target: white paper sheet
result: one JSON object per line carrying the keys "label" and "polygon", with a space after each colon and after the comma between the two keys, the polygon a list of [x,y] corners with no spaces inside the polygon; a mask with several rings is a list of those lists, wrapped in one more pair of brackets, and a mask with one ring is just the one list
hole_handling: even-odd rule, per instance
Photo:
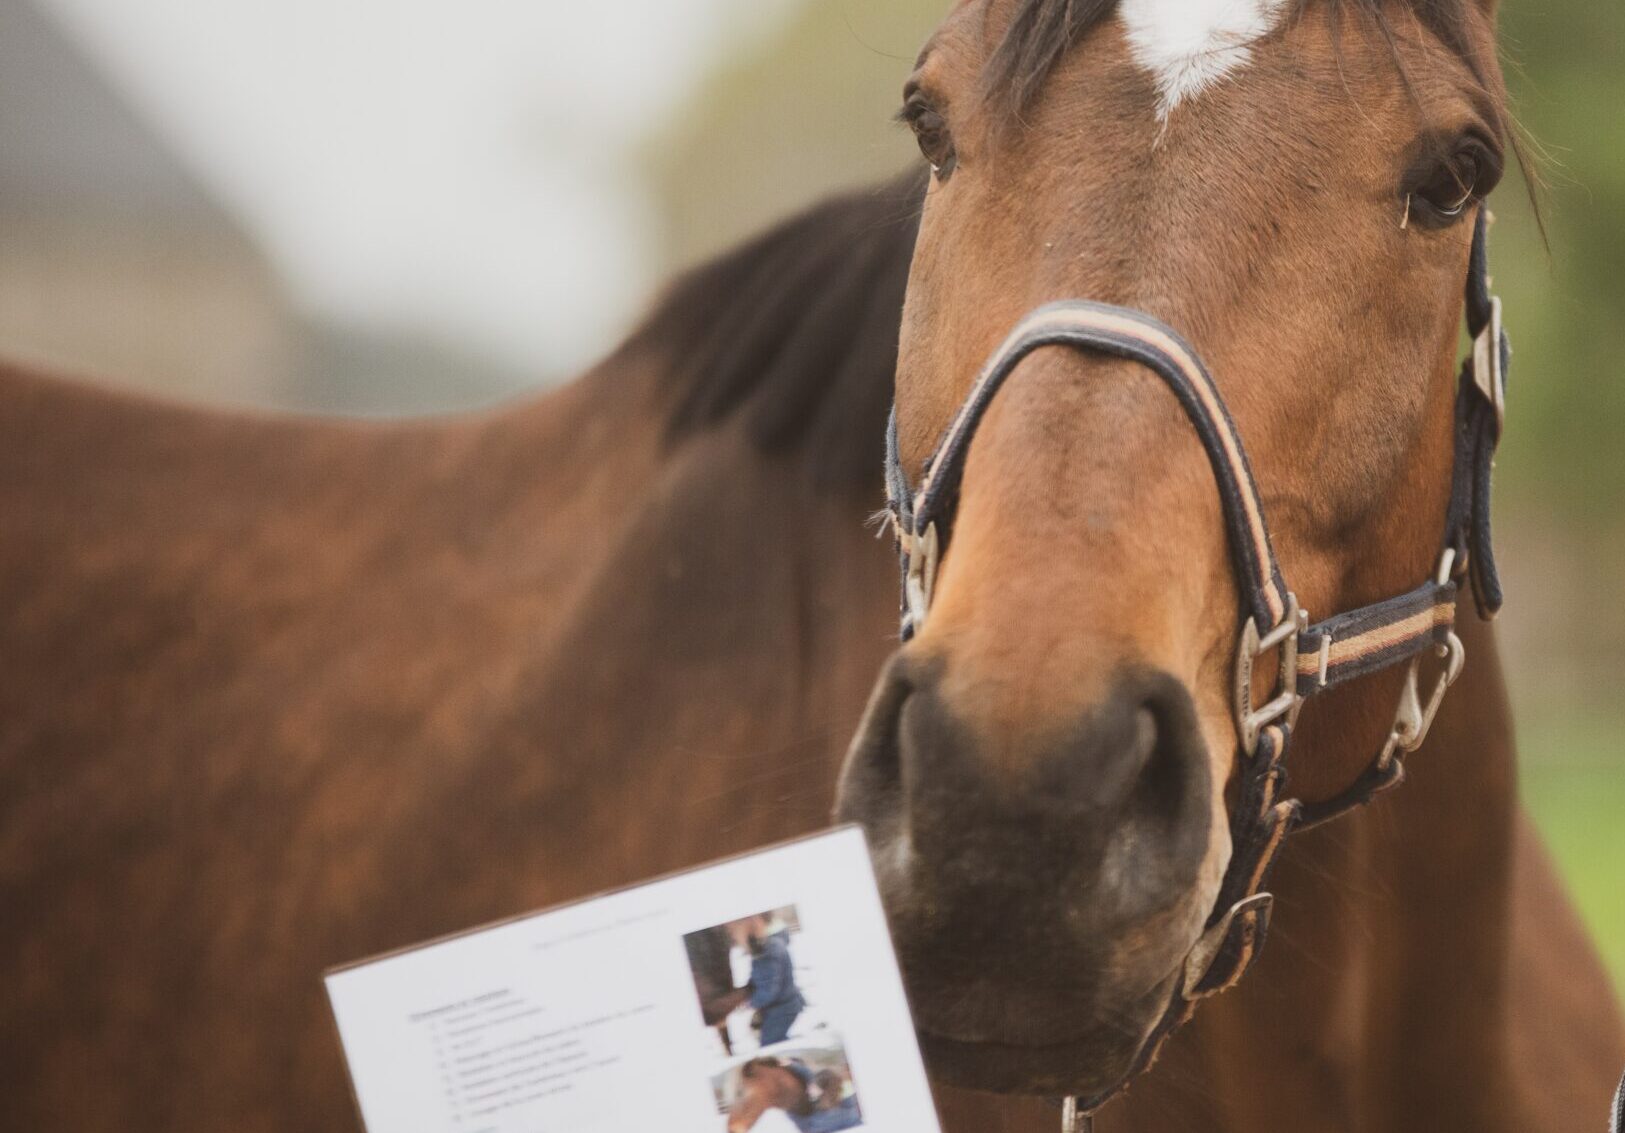
{"label": "white paper sheet", "polygon": [[[329,973],[328,989],[367,1133],[763,1133],[935,1133],[939,1129],[862,833],[848,828],[570,906],[491,927]],[[716,1011],[748,983],[756,1000],[708,1026],[702,998]]]}

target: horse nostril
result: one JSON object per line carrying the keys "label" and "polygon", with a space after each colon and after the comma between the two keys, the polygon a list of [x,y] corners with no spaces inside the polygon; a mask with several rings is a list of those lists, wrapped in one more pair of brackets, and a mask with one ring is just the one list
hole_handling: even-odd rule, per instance
{"label": "horse nostril", "polygon": [[1150,707],[1142,706],[1135,712],[1135,734],[1132,744],[1132,750],[1147,761],[1156,745],[1158,733],[1156,717]]}
{"label": "horse nostril", "polygon": [[[991,787],[1011,805],[1025,803],[1037,812],[1078,816],[1126,810],[1171,819],[1183,816],[1205,785],[1206,764],[1192,700],[1181,684],[1165,673],[1134,671],[1120,677],[1112,694],[1068,725],[1057,727],[1036,722],[1024,736],[987,736],[967,723],[943,694],[936,670],[915,672],[900,654],[884,670],[849,753],[842,784],[842,814],[857,819],[849,803],[862,798],[864,810],[872,813],[878,800],[894,805],[931,800],[945,805],[986,794]],[[991,759],[989,749],[994,743],[1008,755],[1003,761]]]}
{"label": "horse nostril", "polygon": [[1005,733],[968,718],[966,705],[945,695],[941,666],[910,658],[887,666],[843,769],[837,816],[865,825],[882,880],[894,900],[921,900],[939,911],[1026,903],[1062,915],[1055,902],[1085,889],[1103,914],[1125,922],[1187,890],[1206,852],[1212,821],[1211,773],[1193,699],[1181,683],[1166,673],[1135,669],[1118,675],[1110,694],[1064,723],[1042,721]]}
{"label": "horse nostril", "polygon": [[1099,710],[1077,730],[1071,761],[1060,752],[1061,764],[1053,768],[1054,773],[1074,782],[1072,793],[1078,793],[1093,810],[1115,808],[1132,794],[1158,756],[1161,733],[1156,709],[1129,696]]}
{"label": "horse nostril", "polygon": [[1192,807],[1206,808],[1210,776],[1205,747],[1193,701],[1183,685],[1163,673],[1151,679],[1138,713],[1152,717],[1155,740],[1139,783],[1144,804],[1142,810],[1149,817],[1156,817],[1171,825],[1193,820]]}
{"label": "horse nostril", "polygon": [[901,771],[898,732],[902,710],[912,691],[901,654],[894,656],[883,669],[849,749],[838,786],[836,817],[841,822],[863,822],[874,833],[887,818],[895,819],[900,809]]}

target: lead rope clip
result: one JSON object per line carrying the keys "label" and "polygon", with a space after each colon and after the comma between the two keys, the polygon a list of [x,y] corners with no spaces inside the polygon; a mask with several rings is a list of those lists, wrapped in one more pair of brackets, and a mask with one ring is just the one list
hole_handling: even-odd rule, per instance
{"label": "lead rope clip", "polygon": [[1093,1112],[1081,1110],[1077,1097],[1069,1097],[1063,1100],[1062,1117],[1062,1133],[1093,1133]]}
{"label": "lead rope clip", "polygon": [[1506,407],[1506,380],[1502,357],[1505,344],[1502,300],[1497,296],[1491,296],[1490,318],[1473,342],[1472,371],[1474,383],[1493,410],[1497,424],[1497,435],[1504,431]]}
{"label": "lead rope clip", "polygon": [[[1432,647],[1442,665],[1441,670],[1425,700],[1422,695],[1421,654],[1412,659],[1407,669],[1399,704],[1386,742],[1377,762],[1378,769],[1386,772],[1398,756],[1416,752],[1425,741],[1447,693],[1459,678],[1465,663],[1465,648],[1458,635],[1451,630],[1444,643]],[[1454,548],[1443,552],[1436,577],[1437,583],[1442,586],[1450,580],[1457,558]]]}

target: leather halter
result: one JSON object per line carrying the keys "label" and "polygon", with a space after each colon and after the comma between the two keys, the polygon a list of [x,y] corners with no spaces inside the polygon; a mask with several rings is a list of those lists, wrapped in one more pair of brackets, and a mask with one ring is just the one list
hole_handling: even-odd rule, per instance
{"label": "leather halter", "polygon": [[[1405,779],[1404,756],[1419,748],[1465,657],[1454,627],[1460,580],[1470,576],[1480,616],[1492,619],[1503,604],[1491,540],[1490,495],[1493,456],[1502,431],[1510,346],[1501,325],[1501,302],[1491,295],[1487,264],[1487,212],[1481,208],[1474,231],[1464,306],[1475,348],[1461,369],[1454,415],[1454,472],[1437,573],[1407,593],[1312,624],[1287,586],[1275,556],[1258,489],[1241,439],[1220,392],[1195,351],[1165,324],[1140,311],[1085,301],[1066,301],[1043,306],[1026,316],[987,362],[930,460],[918,490],[912,488],[900,461],[895,406],[888,429],[886,466],[890,515],[897,535],[903,575],[902,638],[909,641],[928,618],[939,564],[949,548],[968,451],[989,406],[1023,359],[1042,346],[1064,346],[1126,358],[1154,371],[1174,394],[1207,452],[1218,489],[1244,615],[1237,651],[1234,702],[1241,761],[1239,802],[1231,816],[1233,855],[1205,932],[1186,958],[1165,1012],[1120,1083],[1091,1099],[1066,1099],[1067,1129],[1086,1129],[1090,1116],[1152,1063],[1166,1038],[1193,1015],[1196,1003],[1238,983],[1265,940],[1274,898],[1263,885],[1286,834],[1322,823],[1369,802]],[[1404,663],[1410,667],[1390,735],[1365,772],[1338,796],[1315,804],[1284,796],[1286,754],[1302,702],[1319,692]],[[1260,706],[1253,698],[1253,668],[1273,652],[1279,669],[1271,697]],[[1420,663],[1429,651],[1438,654],[1441,670],[1424,693]]]}

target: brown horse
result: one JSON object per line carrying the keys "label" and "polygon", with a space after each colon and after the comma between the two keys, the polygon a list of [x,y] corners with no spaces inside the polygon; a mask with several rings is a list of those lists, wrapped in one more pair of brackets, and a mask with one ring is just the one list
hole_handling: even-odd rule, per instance
{"label": "brown horse", "polygon": [[727,1017],[748,998],[748,992],[735,988],[731,959],[732,940],[727,926],[717,926],[685,935],[684,939],[690,970],[693,976],[705,1026],[716,1029],[724,1053],[733,1054],[732,1042],[727,1022]]}
{"label": "brown horse", "polygon": [[[935,170],[915,251],[918,184],[821,207],[685,278],[623,349],[574,386],[536,402],[457,420],[370,426],[202,414],[7,370],[0,385],[0,1082],[10,1126],[85,1131],[294,1130],[354,1127],[318,975],[328,965],[813,829],[827,822],[839,760],[895,638],[895,565],[866,533],[893,375],[912,473],[992,344],[1035,302],[1076,295],[1142,306],[1182,329],[1212,364],[1252,453],[1282,557],[1308,607],[1327,612],[1402,589],[1430,569],[1449,461],[1450,368],[1470,223],[1500,166],[1507,131],[1489,12],[1471,0],[1226,6],[1201,36],[1169,0],[966,0],[942,26],[911,88],[907,113]],[[1225,703],[1237,610],[1208,468],[1155,380],[1099,358],[1048,350],[1026,362],[977,437],[930,627],[885,672],[912,683],[895,756],[931,829],[962,829],[972,852],[926,838],[887,879],[905,970],[936,1070],[952,1079],[1016,1091],[1084,1089],[1120,1065],[1144,1018],[1135,990],[1162,982],[1228,854],[1223,818],[1235,740]],[[1625,1045],[1607,983],[1516,800],[1510,723],[1490,629],[1463,619],[1470,661],[1404,791],[1287,847],[1270,947],[1246,984],[1209,1005],[1103,1123],[1108,1129],[1571,1129],[1601,1119]],[[1294,756],[1295,790],[1328,797],[1361,768],[1392,714],[1395,682],[1378,678],[1308,708]],[[1050,1129],[1049,1105],[943,1087],[949,1130]],[[1124,834],[1114,860],[1011,853],[1079,823]],[[1181,830],[1146,825],[1134,799],[1174,782],[1208,784]],[[1090,723],[1115,712],[1129,723],[1119,744]],[[955,914],[934,932],[924,894]],[[1185,719],[1176,751],[1156,723]],[[971,917],[967,897],[1006,893]]]}
{"label": "brown horse", "polygon": [[861,1111],[856,1100],[842,1100],[846,1079],[835,1070],[822,1070],[815,1075],[805,1067],[793,1068],[793,1064],[773,1057],[748,1060],[739,1070],[740,1094],[728,1111],[727,1133],[750,1133],[769,1110],[777,1109],[802,1120],[816,1122],[809,1127],[834,1131],[858,1128],[862,1122]]}

